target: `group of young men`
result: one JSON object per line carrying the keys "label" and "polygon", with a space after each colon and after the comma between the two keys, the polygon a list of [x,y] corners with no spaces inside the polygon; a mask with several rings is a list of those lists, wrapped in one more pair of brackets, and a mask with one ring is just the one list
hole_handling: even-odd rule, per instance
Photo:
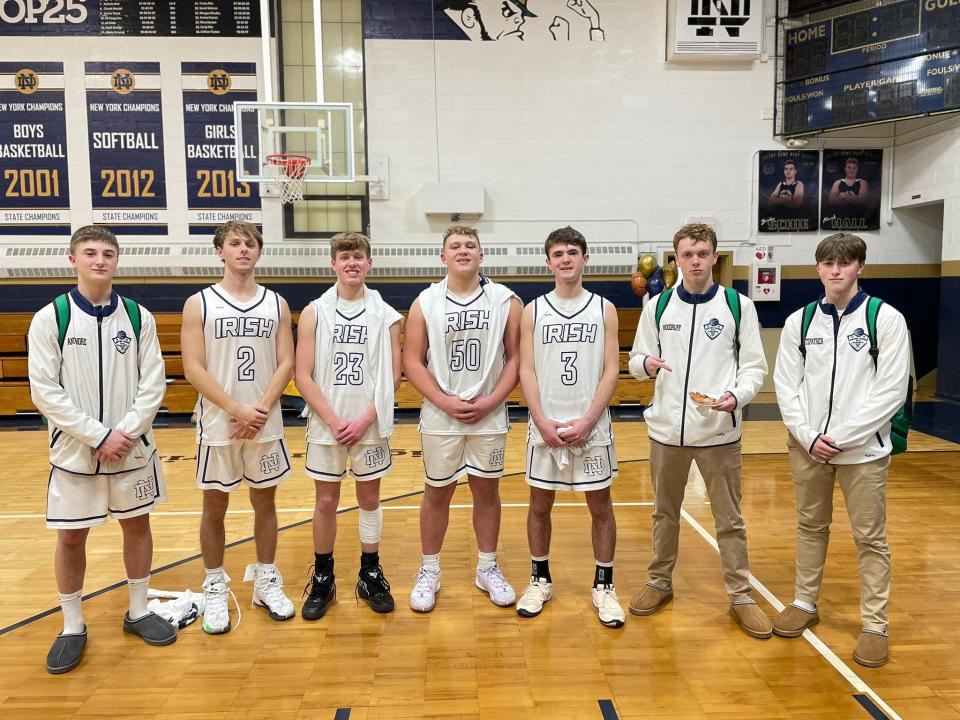
{"label": "group of young men", "polygon": [[[364,282],[372,263],[369,239],[358,233],[342,233],[330,241],[335,283],[301,312],[295,350],[287,302],[254,279],[264,241],[254,225],[234,220],[218,228],[213,241],[224,268],[223,280],[190,297],[184,306],[181,349],[185,377],[198,390],[196,483],[204,492],[200,536],[205,571],[203,629],[212,635],[230,631],[229,577],[224,569],[225,519],[231,491],[246,484],[255,515],[256,564],[247,567],[254,603],[280,622],[296,615],[275,562],[277,541],[276,488],[292,471],[278,402],[292,375],[308,408],[306,474],[315,481],[314,566],[302,618],[318,621],[337,597],[333,556],[340,485],[349,470],[356,482],[361,556],[355,591],[375,612],[391,612],[395,604],[378,555],[382,528],[379,482],[390,470],[394,399],[402,371],[424,398],[420,417],[425,483],[420,515],[422,558],[408,601],[417,613],[434,609],[441,586],[440,556],[455,488],[465,476],[471,489],[478,556],[475,583],[496,604],[533,618],[554,595],[548,559],[556,490],[583,490],[591,516],[595,564],[591,598],[602,625],[621,628],[626,618],[613,584],[616,526],[610,489],[618,468],[609,407],[619,376],[617,312],[612,303],[582,287],[589,254],[584,236],[570,226],[550,232],[543,247],[556,287],[524,307],[514,292],[480,273],[483,253],[476,229],[460,225],[446,229],[440,254],[447,276],[421,293],[410,309],[401,353],[400,315]],[[867,247],[856,236],[832,235],[817,248],[817,268],[826,290],[811,323],[791,314],[784,329],[775,376],[795,479],[798,520],[796,598],[772,624],[752,598],[741,504],[741,409],[757,395],[767,371],[756,310],[750,300],[713,281],[718,241],[711,227],[695,224],[683,226],[673,239],[682,282],[645,305],[629,365],[633,376],[657,379],[653,403],[646,411],[654,501],[651,579],[629,603],[633,615],[651,615],[673,597],[672,575],[677,560],[681,507],[691,463],[696,460],[709,494],[730,608],[743,630],[754,637],[797,636],[819,620],[816,605],[825,561],[835,479],[845,494],[860,558],[864,628],[853,657],[871,667],[886,662],[889,561],[883,522],[891,418],[905,397],[909,358],[905,323],[898,311],[884,305],[876,324],[879,353],[867,357],[865,295],[857,285]],[[122,628],[155,646],[175,642],[177,630],[145,607],[152,550],[149,513],[166,495],[151,426],[164,394],[164,369],[155,323],[149,311],[112,290],[120,249],[110,230],[90,225],[75,232],[69,250],[78,286],[38,312],[30,328],[29,371],[34,402],[48,419],[51,464],[46,525],[58,530],[55,569],[65,625],[46,658],[49,673],[66,673],[79,664],[88,637],[80,606],[88,529],[113,516],[122,524],[130,603]],[[502,508],[499,495],[509,423],[505,401],[519,380],[529,411],[525,476],[530,489],[527,530],[532,562],[530,582],[519,599],[496,561]],[[713,395],[709,403],[694,403],[689,394]]]}

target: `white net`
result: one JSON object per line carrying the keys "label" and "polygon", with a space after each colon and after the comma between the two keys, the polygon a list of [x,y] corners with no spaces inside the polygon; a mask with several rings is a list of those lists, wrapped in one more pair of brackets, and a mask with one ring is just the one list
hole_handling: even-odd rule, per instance
{"label": "white net", "polygon": [[266,160],[268,165],[273,171],[274,179],[280,190],[280,198],[282,203],[293,203],[303,200],[304,178],[311,159],[307,156],[292,154],[277,154],[268,156]]}

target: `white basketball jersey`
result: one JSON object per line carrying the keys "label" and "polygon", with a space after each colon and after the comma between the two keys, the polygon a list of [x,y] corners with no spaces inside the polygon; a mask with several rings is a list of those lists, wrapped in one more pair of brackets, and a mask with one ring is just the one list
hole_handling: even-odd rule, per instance
{"label": "white basketball jersey", "polygon": [[[533,344],[535,368],[543,414],[548,418],[558,421],[575,420],[584,416],[590,408],[603,373],[605,342],[604,309],[606,301],[598,295],[585,291],[574,298],[559,298],[553,291],[534,300]],[[611,425],[609,409],[605,409],[594,429],[588,442],[592,446],[610,445],[611,440]],[[529,424],[529,442],[542,445],[543,439],[532,420]]]}
{"label": "white basketball jersey", "polygon": [[[487,397],[496,386],[504,365],[503,337],[490,337],[490,302],[481,285],[470,298],[462,298],[448,292],[445,310],[445,343],[439,353],[436,348],[429,347],[427,353],[427,368],[432,368],[435,363],[445,363],[449,368],[449,389],[455,393],[463,392],[481,381],[484,352],[492,342],[497,353],[492,369],[478,395]],[[470,425],[456,421],[424,397],[421,410],[420,431],[429,434],[462,435],[494,434],[508,432],[509,424],[505,403],[477,423]]]}
{"label": "white basketball jersey", "polygon": [[[275,292],[258,285],[254,299],[244,302],[233,297],[218,284],[205,289],[200,292],[205,346],[206,369],[232,399],[242,404],[255,404],[260,401],[278,365],[276,347],[280,321],[280,298]],[[209,445],[225,445],[240,441],[230,440],[230,416],[217,405],[201,396],[198,402],[197,442]],[[283,425],[279,401],[271,410],[266,424],[253,441],[264,442],[283,437]]]}
{"label": "white basketball jersey", "polygon": [[[338,299],[332,344],[329,354],[330,369],[323,368],[319,332],[316,337],[313,378],[333,412],[346,421],[362,416],[374,401],[375,381],[370,361],[367,316],[363,300],[349,301]],[[316,413],[310,413],[306,437],[309,442],[325,444],[337,444],[334,434]],[[377,423],[373,422],[358,444],[378,444],[380,440]],[[389,308],[384,320],[390,325],[400,319],[399,314]],[[319,321],[322,311],[319,299],[312,302]],[[324,344],[330,340],[324,337]]]}

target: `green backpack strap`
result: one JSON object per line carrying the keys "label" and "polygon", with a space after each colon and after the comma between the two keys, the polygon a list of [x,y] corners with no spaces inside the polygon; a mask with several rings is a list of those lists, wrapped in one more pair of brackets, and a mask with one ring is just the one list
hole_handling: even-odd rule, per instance
{"label": "green backpack strap", "polygon": [[139,345],[141,329],[141,313],[139,304],[135,301],[129,298],[121,297],[122,302],[125,308],[132,325],[136,339]]}
{"label": "green backpack strap", "polygon": [[734,318],[735,324],[735,344],[736,352],[739,353],[740,346],[739,337],[739,332],[741,321],[741,305],[740,294],[733,288],[725,288],[725,300]]}
{"label": "green backpack strap", "polygon": [[56,319],[58,327],[58,347],[62,350],[65,340],[71,316],[71,311],[69,299],[67,294],[61,294],[54,299],[54,307]]}
{"label": "green backpack strap", "polygon": [[806,356],[805,341],[811,324],[818,306],[818,301],[814,301],[805,306],[803,313],[801,324],[801,333],[799,347],[799,351],[804,360]]}
{"label": "green backpack strap", "polygon": [[884,304],[884,300],[871,296],[867,301],[866,315],[867,323],[867,331],[870,343],[870,354],[874,361],[875,369],[877,369],[878,358],[879,352],[877,340],[877,318],[880,307]]}
{"label": "green backpack strap", "polygon": [[666,288],[658,296],[655,315],[655,319],[657,331],[659,335],[660,322],[671,297],[673,292],[673,288]]}

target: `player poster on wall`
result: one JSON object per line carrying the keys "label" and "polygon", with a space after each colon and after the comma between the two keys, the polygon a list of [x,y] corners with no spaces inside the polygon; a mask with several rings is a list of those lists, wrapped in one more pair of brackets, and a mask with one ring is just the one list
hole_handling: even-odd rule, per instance
{"label": "player poster on wall", "polygon": [[166,235],[167,225],[162,109],[160,86],[160,65],[156,62],[86,62],[85,67],[93,223],[108,225],[119,236]]}
{"label": "player poster on wall", "polygon": [[63,64],[58,62],[0,62],[0,236],[36,236],[69,235],[71,230]]}
{"label": "player poster on wall", "polygon": [[[211,235],[218,225],[238,218],[261,226],[262,218],[259,187],[252,183],[237,182],[236,175],[233,103],[237,101],[256,101],[257,78],[255,63],[240,63],[182,62],[181,67],[182,77],[188,216],[190,235]],[[244,156],[257,158],[258,147],[244,147]],[[254,138],[259,137],[254,126],[246,136]],[[252,126],[256,121],[256,114],[246,113]]]}
{"label": "player poster on wall", "polygon": [[820,165],[818,151],[783,151],[759,151],[758,210],[758,230],[762,233],[788,233],[813,231],[817,230]]}
{"label": "player poster on wall", "polygon": [[855,231],[878,230],[880,226],[880,203],[882,168],[882,149],[864,150],[823,150],[823,195],[821,205],[821,229],[831,231]]}

